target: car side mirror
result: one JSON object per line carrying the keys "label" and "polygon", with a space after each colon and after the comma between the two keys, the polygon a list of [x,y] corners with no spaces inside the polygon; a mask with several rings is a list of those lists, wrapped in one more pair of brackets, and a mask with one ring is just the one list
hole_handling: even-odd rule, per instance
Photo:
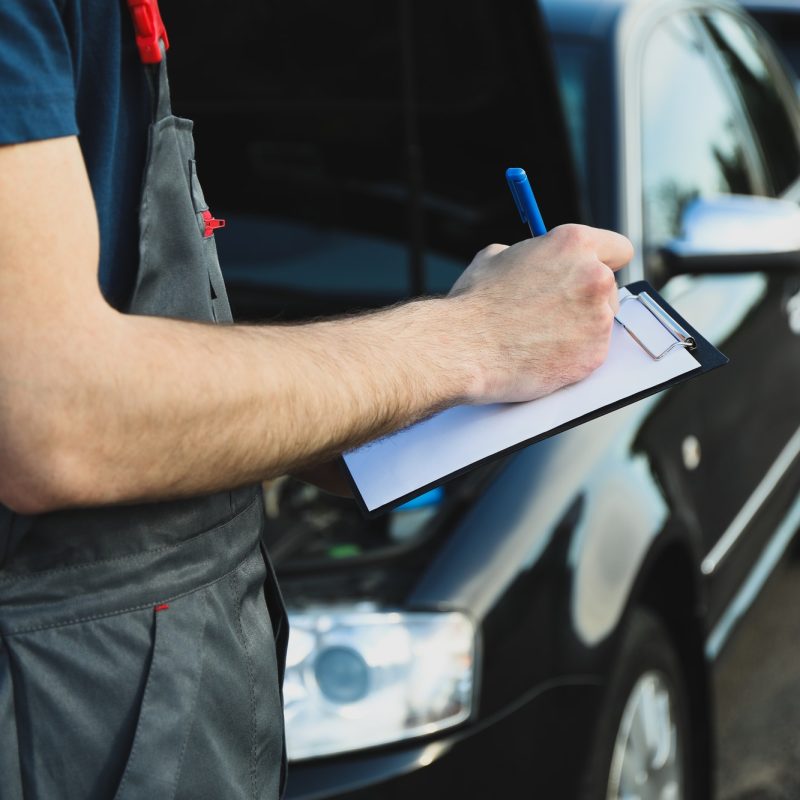
{"label": "car side mirror", "polygon": [[800,270],[800,207],[793,202],[772,198],[742,195],[721,195],[697,198],[686,205],[682,217],[682,236],[669,242],[661,251],[664,265],[670,274],[784,271]]}

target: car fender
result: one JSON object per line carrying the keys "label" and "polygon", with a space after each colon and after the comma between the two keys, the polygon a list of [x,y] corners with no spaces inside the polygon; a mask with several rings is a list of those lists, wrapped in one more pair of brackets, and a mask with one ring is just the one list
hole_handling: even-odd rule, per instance
{"label": "car fender", "polygon": [[663,528],[669,514],[669,507],[653,477],[646,454],[640,453],[623,460],[608,459],[611,463],[597,470],[585,494],[584,512],[576,524],[568,557],[573,576],[570,604],[574,631],[584,645],[592,647],[609,635],[618,624],[627,605],[636,580],[656,537]]}

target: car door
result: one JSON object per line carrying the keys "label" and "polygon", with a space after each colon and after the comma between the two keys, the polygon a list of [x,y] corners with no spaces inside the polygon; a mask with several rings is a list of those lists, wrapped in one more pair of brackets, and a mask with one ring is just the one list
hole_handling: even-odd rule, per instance
{"label": "car door", "polygon": [[[791,547],[781,558],[796,532],[800,503],[797,496],[800,483],[800,329],[795,316],[800,300],[800,277],[797,273],[770,274],[753,328],[762,341],[758,363],[760,376],[753,393],[759,400],[757,430],[773,463],[753,496],[749,498],[751,526],[740,526],[739,541],[733,539],[715,569],[722,574],[747,574],[721,618],[710,643],[717,652],[714,673],[718,739],[718,785],[721,796],[740,796],[745,792],[757,792],[769,796],[797,796],[800,786],[796,777],[800,763],[794,742],[800,707],[793,699],[800,693],[800,677],[792,644],[800,633],[796,615],[786,612],[800,603],[800,565]],[[703,24],[720,58],[724,73],[742,102],[771,196],[797,200],[800,151],[798,144],[798,108],[792,88],[763,33],[742,14],[720,9],[703,14]]]}
{"label": "car door", "polygon": [[742,107],[696,14],[679,11],[659,20],[646,40],[641,63],[641,129],[642,235],[646,277],[661,288],[667,298],[731,359],[731,365],[683,387],[671,397],[660,417],[671,417],[649,433],[656,441],[653,448],[665,462],[661,471],[669,477],[687,523],[695,526],[711,585],[709,619],[715,620],[734,593],[754,554],[739,549],[740,561],[726,560],[724,572],[709,568],[709,558],[724,547],[748,497],[752,496],[783,446],[785,437],[771,430],[764,394],[775,375],[761,351],[765,336],[771,335],[774,317],[768,297],[769,280],[762,274],[670,276],[660,256],[662,247],[681,235],[683,210],[694,198],[719,194],[766,194],[769,186]]}
{"label": "car door", "polygon": [[[745,389],[753,401],[745,459],[758,462],[759,482],[753,490],[738,496],[741,508],[721,539],[715,543],[706,560],[706,571],[712,577],[715,597],[722,604],[752,570],[795,495],[798,477],[796,463],[800,445],[800,346],[793,314],[800,298],[800,278],[796,273],[773,273],[757,276],[763,283],[762,298],[752,309],[739,335],[743,369],[747,374]],[[758,171],[765,181],[763,193],[773,197],[797,198],[800,169],[800,147],[798,143],[798,108],[789,80],[781,69],[768,42],[744,15],[717,8],[703,15],[702,24],[716,53],[724,79],[729,83],[744,109],[745,130],[749,133]]]}

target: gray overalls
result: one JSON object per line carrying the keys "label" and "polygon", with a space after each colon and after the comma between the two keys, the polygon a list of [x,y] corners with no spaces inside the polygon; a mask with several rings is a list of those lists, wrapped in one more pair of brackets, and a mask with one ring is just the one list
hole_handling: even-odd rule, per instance
{"label": "gray overalls", "polygon": [[[0,542],[10,542],[0,572],[0,800],[103,800],[117,798],[234,800],[238,798],[278,799],[286,775],[280,688],[288,626],[275,578],[259,539],[265,522],[260,486],[179,501],[61,512],[32,517],[0,516]],[[148,69],[154,102],[140,217],[140,264],[129,312],[222,323],[232,320],[216,254],[212,220],[195,174],[191,122],[171,115],[165,58]]]}

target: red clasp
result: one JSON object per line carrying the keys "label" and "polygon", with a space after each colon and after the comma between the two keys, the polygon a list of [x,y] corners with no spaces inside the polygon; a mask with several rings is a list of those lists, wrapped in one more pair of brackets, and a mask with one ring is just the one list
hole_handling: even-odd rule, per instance
{"label": "red clasp", "polygon": [[148,64],[159,63],[162,59],[160,43],[163,39],[165,49],[169,49],[169,42],[165,28],[158,5],[158,0],[127,0],[132,17],[136,40],[142,62]]}
{"label": "red clasp", "polygon": [[207,238],[213,235],[214,230],[225,227],[226,223],[225,219],[220,219],[214,218],[209,210],[202,211],[202,217],[205,224],[204,237]]}

